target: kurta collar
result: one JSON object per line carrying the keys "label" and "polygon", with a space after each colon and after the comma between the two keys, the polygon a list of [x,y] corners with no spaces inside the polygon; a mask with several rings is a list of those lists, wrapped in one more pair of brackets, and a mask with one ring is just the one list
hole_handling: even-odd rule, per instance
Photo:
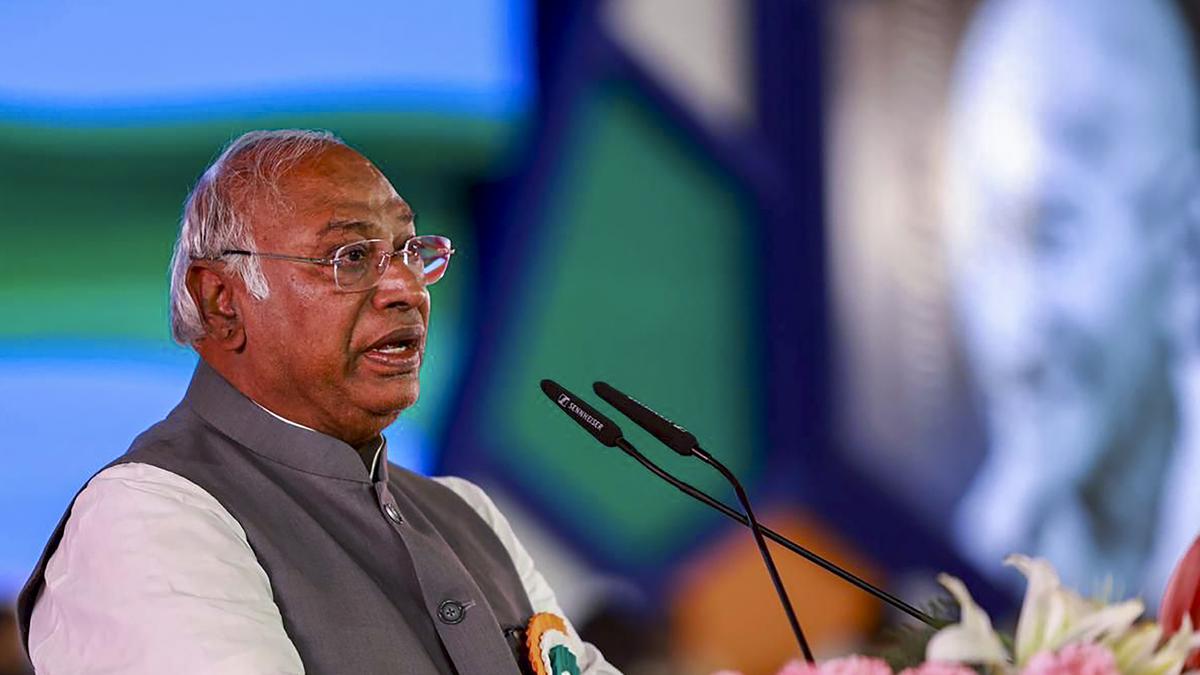
{"label": "kurta collar", "polygon": [[[195,371],[183,402],[215,428],[256,454],[303,472],[330,478],[369,483],[373,480],[360,456],[353,447],[340,440],[281,419],[245,396],[201,359]],[[377,461],[376,477],[381,476],[386,481],[387,449],[383,440]]]}

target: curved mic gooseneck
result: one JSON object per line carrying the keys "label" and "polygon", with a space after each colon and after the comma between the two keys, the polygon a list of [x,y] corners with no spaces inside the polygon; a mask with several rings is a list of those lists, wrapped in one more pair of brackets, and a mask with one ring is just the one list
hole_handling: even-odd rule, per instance
{"label": "curved mic gooseneck", "polygon": [[[877,587],[830,561],[798,544],[769,527],[760,524],[760,528],[764,536],[830,573],[891,606],[936,629],[944,628],[944,623],[939,622],[927,614],[889,593]],[[622,438],[617,441],[618,447],[654,474],[689,496],[704,503],[744,526],[750,526],[747,517],[686,482],[674,476],[655,463]]]}
{"label": "curved mic gooseneck", "polygon": [[[640,454],[625,438],[617,425],[583,401],[552,380],[544,379],[540,384],[544,393],[585,430],[603,444],[610,447],[620,447],[627,452]],[[733,483],[746,508],[748,521],[786,614],[804,658],[810,663],[814,662],[813,656],[763,538],[762,531],[753,515],[741,484],[722,466],[724,475]]]}
{"label": "curved mic gooseneck", "polygon": [[[744,526],[751,525],[746,516],[666,471],[644,455],[625,439],[616,424],[584,402],[579,401],[583,408],[571,405],[575,397],[551,380],[542,380],[542,390],[583,428],[605,446],[619,448],[654,474],[685,494],[713,508]],[[944,622],[940,622],[920,610],[773,530],[760,524],[760,528],[764,536],[883,602],[936,629],[944,628]],[[687,442],[688,436],[679,436],[683,444]],[[688,433],[675,426],[683,434]]]}
{"label": "curved mic gooseneck", "polygon": [[615,408],[676,452],[685,456],[694,456],[716,469],[733,487],[739,501],[742,505],[751,531],[764,563],[804,657],[810,664],[814,660],[785,587],[763,535],[762,528],[754,515],[750,501],[741,483],[727,467],[702,449],[691,433],[635,400],[603,382],[595,382],[593,388],[597,394]]}

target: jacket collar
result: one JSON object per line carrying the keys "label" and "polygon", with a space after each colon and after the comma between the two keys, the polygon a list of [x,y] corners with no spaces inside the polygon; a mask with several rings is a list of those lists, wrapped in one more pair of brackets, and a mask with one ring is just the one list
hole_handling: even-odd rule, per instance
{"label": "jacket collar", "polygon": [[[194,373],[183,403],[209,424],[250,451],[275,462],[303,472],[329,478],[370,483],[372,478],[358,453],[353,447],[338,439],[288,422],[274,415],[244,395],[201,359]],[[381,441],[383,445],[379,452],[377,475],[386,480],[387,450],[385,441]]]}

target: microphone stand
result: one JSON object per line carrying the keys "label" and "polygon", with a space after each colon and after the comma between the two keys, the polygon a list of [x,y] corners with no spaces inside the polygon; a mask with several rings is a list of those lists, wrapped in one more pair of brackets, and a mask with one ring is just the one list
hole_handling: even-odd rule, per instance
{"label": "microphone stand", "polygon": [[[734,488],[737,496],[745,510],[750,529],[797,641],[806,660],[812,664],[814,660],[787,593],[753,512],[749,499],[737,478],[723,464],[701,449],[693,435],[634,399],[603,382],[597,381],[592,385],[595,393],[667,446],[681,455],[688,456],[694,455],[719,471]],[[614,445],[624,448],[622,437]]]}
{"label": "microphone stand", "polygon": [[[821,568],[882,601],[935,629],[940,629],[943,625],[925,613],[891,594],[875,586],[788,539],[771,528],[758,524],[757,529],[762,535]],[[670,474],[644,455],[622,437],[615,443],[619,448],[650,471],[685,494],[712,507],[728,517],[748,527],[754,527],[746,516],[729,507],[688,483]]]}
{"label": "microphone stand", "polygon": [[692,451],[694,455],[717,470],[731,483],[740,502],[744,507],[749,526],[768,572],[779,596],[792,629],[801,648],[802,654],[808,663],[816,662],[800,626],[787,593],[766,543],[760,525],[753,513],[749,499],[737,477],[722,463],[696,445]]}
{"label": "microphone stand", "polygon": [[610,447],[619,447],[654,473],[687,494],[709,505],[750,528],[795,636],[806,660],[813,664],[813,657],[764,539],[769,537],[843,579],[881,599],[908,612],[934,626],[932,620],[901,602],[833,564],[793,543],[775,532],[760,525],[754,515],[747,496],[741,484],[728,468],[700,448],[693,435],[634,400],[601,382],[594,383],[595,392],[680,455],[693,455],[717,469],[733,486],[746,511],[745,516],[666,472],[645,457],[625,439],[618,426],[605,416],[552,380],[543,379],[540,388],[552,402],[601,444]]}

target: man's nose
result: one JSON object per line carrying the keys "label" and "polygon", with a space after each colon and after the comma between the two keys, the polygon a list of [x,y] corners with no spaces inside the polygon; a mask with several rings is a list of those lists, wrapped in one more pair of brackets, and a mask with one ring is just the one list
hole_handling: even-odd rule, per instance
{"label": "man's nose", "polygon": [[417,273],[405,264],[401,256],[395,256],[381,275],[374,294],[373,302],[380,309],[395,307],[405,308],[420,307],[428,302],[428,293],[427,288]]}

